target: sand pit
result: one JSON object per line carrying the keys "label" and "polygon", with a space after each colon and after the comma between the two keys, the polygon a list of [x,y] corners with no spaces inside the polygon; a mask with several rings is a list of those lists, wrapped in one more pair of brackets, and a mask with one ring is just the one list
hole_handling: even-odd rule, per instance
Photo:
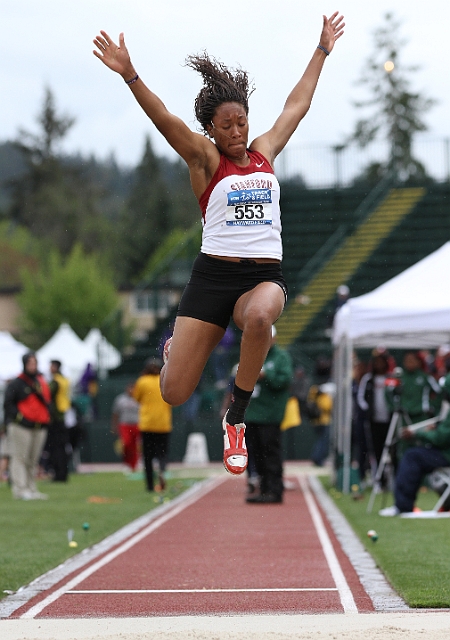
{"label": "sand pit", "polygon": [[400,638],[410,640],[447,640],[450,636],[450,615],[448,611],[440,612],[421,612],[334,615],[211,617],[141,618],[62,620],[0,620],[0,637],[4,640],[237,640],[331,640],[396,640]]}

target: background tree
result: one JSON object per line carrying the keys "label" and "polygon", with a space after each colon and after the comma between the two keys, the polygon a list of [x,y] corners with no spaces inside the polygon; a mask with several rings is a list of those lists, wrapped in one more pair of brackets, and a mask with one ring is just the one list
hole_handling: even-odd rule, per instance
{"label": "background tree", "polygon": [[38,116],[39,132],[35,134],[21,130],[16,145],[24,160],[25,171],[11,182],[11,204],[8,216],[17,223],[24,225],[37,237],[46,237],[50,234],[55,245],[64,253],[69,251],[79,241],[88,251],[109,244],[102,238],[110,232],[107,220],[101,217],[98,205],[98,192],[94,185],[82,175],[77,166],[66,162],[60,152],[61,143],[74,123],[74,118],[63,115],[58,115],[52,91],[47,87],[42,109]]}
{"label": "background tree", "polygon": [[170,229],[172,209],[169,190],[163,178],[159,162],[153,151],[149,137],[145,141],[144,153],[142,159],[135,172],[135,178],[128,201],[123,212],[119,225],[121,241],[120,252],[123,265],[123,275],[126,282],[131,282],[137,279],[147,263],[149,258]]}
{"label": "background tree", "polygon": [[16,289],[21,286],[23,270],[36,271],[39,267],[41,261],[51,248],[50,242],[36,240],[27,229],[17,226],[6,220],[0,221],[0,287]]}
{"label": "background tree", "polygon": [[366,62],[358,84],[366,86],[370,94],[370,98],[354,103],[358,109],[372,109],[365,118],[358,120],[352,137],[361,147],[366,147],[376,139],[386,139],[389,145],[389,157],[386,163],[377,163],[370,165],[365,174],[379,179],[387,170],[403,182],[412,179],[423,179],[427,174],[421,162],[414,157],[412,147],[415,134],[428,129],[423,116],[436,102],[411,89],[410,75],[418,70],[418,66],[406,66],[401,63],[400,52],[406,41],[400,37],[401,23],[395,19],[392,13],[386,13],[384,24],[374,31],[374,49]]}
{"label": "background tree", "polygon": [[187,229],[191,228],[193,224],[201,221],[201,214],[199,204],[193,193],[188,168],[184,161],[178,158],[177,160],[171,161],[166,158],[162,157],[159,161],[163,177],[169,191],[171,202],[171,228],[176,227]]}
{"label": "background tree", "polygon": [[41,267],[37,272],[24,271],[22,275],[23,289],[18,298],[22,314],[20,321],[22,329],[21,337],[27,345],[38,349],[52,336],[62,322],[67,322],[80,337],[84,338],[92,327],[101,327],[106,318],[118,307],[119,302],[111,273],[103,266],[97,257],[85,254],[80,245],[75,245],[68,257],[64,260],[57,251],[51,252],[46,265]]}
{"label": "background tree", "polygon": [[18,228],[25,228],[33,238],[55,247],[62,254],[68,254],[77,243],[81,244],[85,252],[100,255],[109,262],[113,270],[116,283],[131,284],[140,280],[148,262],[174,229],[185,230],[201,218],[198,203],[192,193],[188,170],[183,162],[156,157],[147,137],[142,160],[136,168],[119,167],[113,156],[102,161],[77,155],[62,154],[64,140],[74,123],[73,117],[58,113],[52,91],[47,87],[41,111],[37,116],[38,128],[37,133],[20,130],[17,141],[0,144],[0,220],[5,219]]}

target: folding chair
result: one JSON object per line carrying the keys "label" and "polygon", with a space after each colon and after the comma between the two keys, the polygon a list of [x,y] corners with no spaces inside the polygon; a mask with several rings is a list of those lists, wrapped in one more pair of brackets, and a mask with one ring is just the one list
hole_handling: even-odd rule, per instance
{"label": "folding chair", "polygon": [[[438,501],[432,510],[420,512],[415,511],[401,514],[401,517],[408,518],[421,518],[450,517],[450,512],[441,513],[439,510],[446,500],[450,495],[450,467],[443,467],[435,470],[427,476],[430,480],[430,484],[434,481],[430,478],[436,478],[436,484],[431,486],[435,491],[437,486],[444,489]],[[398,428],[401,423],[402,412],[394,412],[391,421],[386,439],[385,444],[367,509],[367,513],[371,513],[376,493],[380,493],[380,482],[384,468],[390,462],[389,449],[392,443],[396,441],[396,433]],[[441,415],[446,415],[446,411],[437,416],[414,424],[408,424],[407,419],[405,427],[414,432],[434,424],[442,419]]]}
{"label": "folding chair", "polygon": [[432,510],[437,514],[445,502],[450,496],[450,467],[442,467],[434,470],[428,477],[429,483],[431,488],[441,495]]}

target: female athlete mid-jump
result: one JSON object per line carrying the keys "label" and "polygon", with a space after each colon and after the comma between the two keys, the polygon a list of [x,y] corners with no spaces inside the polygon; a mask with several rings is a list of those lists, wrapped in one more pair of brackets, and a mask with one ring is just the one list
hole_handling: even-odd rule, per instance
{"label": "female athlete mid-jump", "polygon": [[97,48],[94,53],[105,65],[122,76],[141,107],[168,142],[187,164],[193,190],[202,210],[203,228],[201,251],[195,261],[191,277],[181,298],[172,338],[165,345],[166,362],[161,373],[161,389],[164,399],[171,405],[183,404],[195,390],[210,354],[222,338],[231,318],[242,331],[239,362],[230,407],[223,421],[224,437],[224,466],[230,473],[241,474],[247,466],[244,415],[271,343],[271,327],[281,314],[286,301],[287,291],[281,269],[282,249],[278,183],[273,170],[274,160],[285,146],[309,108],[325,60],[342,34],[345,25],[342,16],[336,11],[330,18],[323,16],[323,26],[318,45],[303,75],[288,97],[281,114],[270,129],[249,143],[248,100],[252,91],[246,71],[229,69],[206,53],[187,57],[187,64],[202,76],[203,86],[195,101],[195,113],[205,135],[191,131],[185,123],[167,110],[161,99],[148,89],[135,70],[121,32],[117,46],[104,30],[93,40]]}

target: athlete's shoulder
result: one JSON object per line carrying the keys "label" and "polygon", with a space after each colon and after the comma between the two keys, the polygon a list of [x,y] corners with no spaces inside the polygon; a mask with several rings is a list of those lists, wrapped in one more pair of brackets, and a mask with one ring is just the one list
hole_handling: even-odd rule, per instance
{"label": "athlete's shoulder", "polygon": [[259,151],[251,148],[248,148],[247,152],[251,162],[250,162],[249,168],[251,172],[258,171],[269,173],[274,173],[273,168],[265,155]]}
{"label": "athlete's shoulder", "polygon": [[272,167],[275,157],[273,156],[269,138],[266,134],[263,134],[254,139],[249,145],[249,149],[253,152],[257,153],[263,156],[266,162]]}

